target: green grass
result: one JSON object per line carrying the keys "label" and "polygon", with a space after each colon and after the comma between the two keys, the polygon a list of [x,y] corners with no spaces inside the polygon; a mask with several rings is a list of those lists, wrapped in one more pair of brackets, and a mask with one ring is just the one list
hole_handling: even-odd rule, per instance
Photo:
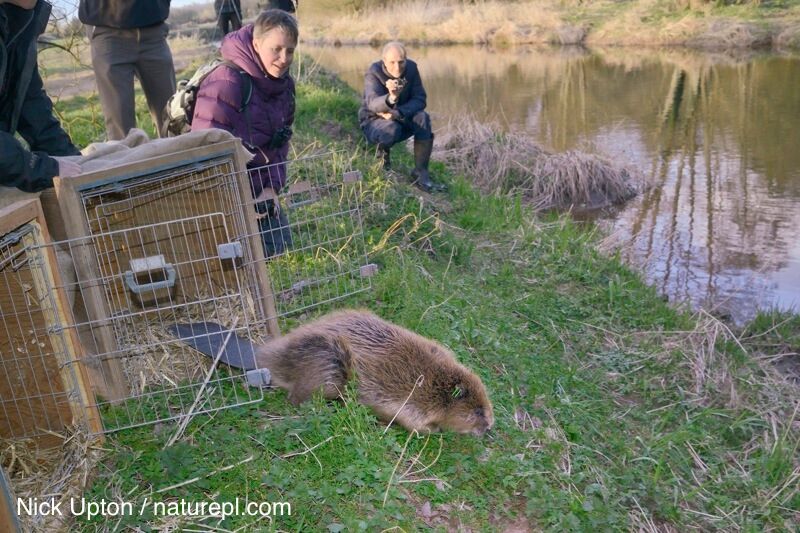
{"label": "green grass", "polygon": [[[346,402],[315,401],[293,408],[282,391],[269,391],[262,403],[197,417],[174,446],[164,449],[175,426],[143,427],[112,434],[104,444],[108,451],[84,497],[90,500],[121,498],[140,506],[145,501],[232,502],[237,498],[260,502],[290,502],[293,514],[260,521],[242,516],[201,522],[222,529],[305,531],[455,530],[501,531],[509,526],[556,531],[610,531],[669,525],[679,531],[694,529],[792,530],[800,500],[797,488],[798,436],[791,423],[798,415],[749,353],[778,354],[800,346],[800,326],[796,317],[762,316],[742,333],[742,347],[715,322],[677,312],[616,259],[602,256],[593,247],[599,236],[565,217],[533,215],[516,197],[484,196],[468,180],[434,164],[435,174],[451,185],[445,196],[422,196],[402,179],[386,180],[360,138],[355,119],[357,97],[336,80],[317,74],[299,83],[295,151],[313,143],[346,150],[365,177],[364,211],[367,246],[379,268],[371,290],[336,305],[364,307],[452,348],[459,360],[482,376],[495,406],[496,426],[485,438],[452,434],[410,435],[402,429],[386,428],[348,392]],[[101,529],[150,528],[176,523],[177,518],[154,517],[148,505],[146,513],[103,522]],[[703,379],[698,380],[698,353],[712,353]],[[85,102],[62,108],[68,119],[83,112]],[[98,519],[79,522],[78,529],[95,532]],[[410,154],[397,154],[400,165],[410,165]],[[184,516],[182,528],[202,520]]]}
{"label": "green grass", "polygon": [[[55,113],[65,130],[76,145],[82,148],[93,142],[101,142],[105,140],[105,127],[102,109],[97,95],[79,96],[54,102]],[[135,94],[137,127],[144,130],[151,138],[155,137],[155,128],[142,91],[138,88]]]}

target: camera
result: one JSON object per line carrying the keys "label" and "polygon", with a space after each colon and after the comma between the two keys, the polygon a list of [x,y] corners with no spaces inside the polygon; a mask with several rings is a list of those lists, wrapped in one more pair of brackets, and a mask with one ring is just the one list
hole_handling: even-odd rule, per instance
{"label": "camera", "polygon": [[398,93],[403,91],[403,90],[407,83],[407,80],[404,78],[389,78],[391,79],[387,81],[387,89],[388,87],[388,81],[392,81],[391,80],[395,81]]}

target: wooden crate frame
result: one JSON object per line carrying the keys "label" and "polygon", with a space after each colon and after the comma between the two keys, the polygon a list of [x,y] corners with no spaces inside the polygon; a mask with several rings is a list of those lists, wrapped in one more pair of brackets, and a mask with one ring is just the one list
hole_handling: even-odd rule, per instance
{"label": "wooden crate frame", "polygon": [[[276,337],[280,335],[271,285],[267,272],[263,266],[265,262],[255,210],[245,207],[253,205],[246,165],[239,148],[240,141],[235,139],[201,147],[184,150],[70,178],[54,178],[55,194],[62,219],[71,223],[64,225],[78,277],[83,280],[102,280],[101,270],[92,240],[92,228],[85,212],[83,193],[91,188],[105,184],[116,183],[174,169],[188,168],[220,158],[230,158],[234,169],[230,178],[236,180],[239,198],[233,199],[243,207],[245,230],[243,238],[252,256],[254,281],[257,291],[253,296],[257,314],[264,323],[270,336]],[[94,391],[107,399],[118,400],[129,398],[129,390],[119,361],[109,358],[102,362],[100,371],[90,374]],[[111,312],[100,283],[81,285],[82,298],[89,316],[98,323],[110,322]],[[107,325],[93,328],[99,352],[109,354],[117,349],[112,327]]]}
{"label": "wooden crate frame", "polygon": [[16,502],[8,479],[3,469],[0,467],[0,530],[5,532],[14,533],[21,532],[21,526],[16,511]]}
{"label": "wooden crate frame", "polygon": [[[7,283],[0,290],[7,292],[0,295],[0,314],[6,316],[7,310],[28,309],[30,320],[29,327],[46,332],[41,341],[44,349],[38,357],[27,357],[24,370],[16,353],[30,348],[13,348],[14,339],[5,339],[10,352],[0,354],[5,372],[4,379],[0,379],[0,397],[4,406],[0,413],[0,434],[7,438],[35,437],[41,447],[54,447],[63,443],[53,432],[75,422],[84,424],[90,433],[97,433],[101,427],[100,417],[90,398],[89,380],[82,362],[83,349],[69,322],[70,316],[55,253],[50,243],[50,237],[39,200],[34,198],[15,202],[0,210],[0,236],[6,236],[23,228],[28,229],[19,235],[19,242],[26,254],[36,253],[36,264],[30,269],[31,287],[20,287],[21,291],[14,293],[15,287]],[[42,375],[47,378],[36,382],[36,397],[23,397],[17,387],[28,379]],[[5,406],[13,402],[16,413],[9,413]],[[41,421],[42,431],[31,430],[28,424],[32,423],[36,429]],[[30,297],[39,309],[33,313]],[[29,333],[20,330],[20,339]],[[65,397],[67,401],[58,401],[59,397]],[[42,390],[45,385],[51,390]]]}

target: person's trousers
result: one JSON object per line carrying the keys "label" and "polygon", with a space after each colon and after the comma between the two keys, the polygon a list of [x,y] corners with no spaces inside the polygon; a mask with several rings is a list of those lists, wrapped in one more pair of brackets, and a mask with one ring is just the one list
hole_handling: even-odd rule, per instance
{"label": "person's trousers", "polygon": [[99,26],[87,27],[90,38],[93,68],[95,73],[99,96],[105,119],[107,138],[112,141],[124,138],[130,129],[136,127],[134,77],[139,79],[157,132],[161,131],[164,120],[164,107],[176,88],[173,59],[167,42],[168,28],[166,22],[149,27],[134,29],[119,29]]}
{"label": "person's trousers", "polygon": [[366,123],[362,128],[368,143],[382,145],[388,148],[399,142],[403,141],[412,136],[417,140],[427,140],[432,138],[433,136],[429,115],[424,111],[420,111],[409,119],[405,119],[400,121],[377,118]]}
{"label": "person's trousers", "polygon": [[238,31],[242,26],[241,19],[238,13],[234,11],[228,12],[220,12],[218,16],[218,28],[220,33],[220,37],[223,37],[231,31]]}

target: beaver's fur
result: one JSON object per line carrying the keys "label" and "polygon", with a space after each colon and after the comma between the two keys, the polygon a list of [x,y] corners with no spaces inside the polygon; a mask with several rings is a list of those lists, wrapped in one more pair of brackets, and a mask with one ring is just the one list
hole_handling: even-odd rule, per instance
{"label": "beaver's fur", "polygon": [[356,379],[359,401],[370,407],[386,422],[393,420],[409,430],[430,431],[445,429],[463,433],[484,434],[493,424],[493,410],[484,385],[474,373],[458,363],[448,349],[411,331],[385,321],[367,311],[346,310],[330,314],[269,342],[256,351],[258,365],[271,370],[274,384],[289,391],[289,399],[294,405],[308,400],[316,390],[322,390],[325,398],[338,398],[350,376]]}

